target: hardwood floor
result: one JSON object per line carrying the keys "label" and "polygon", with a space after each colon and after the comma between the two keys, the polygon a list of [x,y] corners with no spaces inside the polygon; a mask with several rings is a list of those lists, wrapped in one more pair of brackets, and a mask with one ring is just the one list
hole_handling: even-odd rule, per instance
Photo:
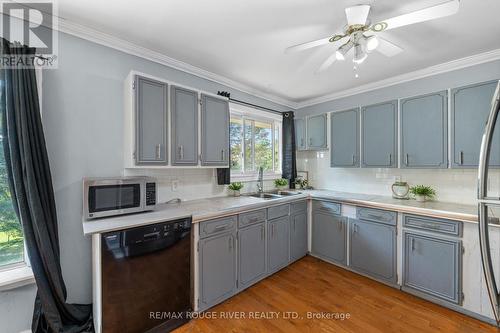
{"label": "hardwood floor", "polygon": [[[465,333],[480,332],[500,332],[496,327],[490,325],[408,294],[322,261],[313,257],[308,256],[202,314],[215,314],[216,318],[196,318],[175,331],[175,333],[194,332],[311,332],[361,332],[365,333],[412,332],[461,332]],[[318,314],[329,314],[340,313],[350,317],[342,319],[307,319],[307,312]],[[284,318],[287,311],[297,313],[299,317],[294,319]],[[229,314],[239,312],[245,319],[227,318]],[[257,319],[257,315],[278,316],[267,319]]]}

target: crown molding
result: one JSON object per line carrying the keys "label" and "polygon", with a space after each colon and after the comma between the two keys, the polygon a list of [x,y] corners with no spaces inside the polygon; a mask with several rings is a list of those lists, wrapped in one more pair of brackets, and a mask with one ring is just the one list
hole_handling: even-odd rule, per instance
{"label": "crown molding", "polygon": [[493,61],[500,59],[500,49],[493,50],[462,58],[410,72],[345,90],[313,98],[298,102],[275,95],[255,88],[248,85],[189,64],[167,56],[163,54],[116,37],[62,18],[58,16],[58,30],[65,33],[136,56],[170,67],[183,71],[188,73],[226,86],[268,101],[295,109],[303,108],[358,94],[367,92],[407,82],[476,65]]}
{"label": "crown molding", "polygon": [[454,60],[444,63],[432,66],[419,70],[403,74],[378,81],[366,84],[350,89],[321,96],[296,103],[296,108],[303,108],[322,103],[350,96],[375,90],[427,77],[456,70],[476,65],[493,61],[500,59],[500,49],[496,49],[494,50]]}
{"label": "crown molding", "polygon": [[158,63],[212,81],[268,101],[295,109],[297,108],[298,103],[263,91],[242,83],[189,64],[170,57],[163,54],[122,39],[59,17],[58,20],[58,31],[65,33],[108,47]]}

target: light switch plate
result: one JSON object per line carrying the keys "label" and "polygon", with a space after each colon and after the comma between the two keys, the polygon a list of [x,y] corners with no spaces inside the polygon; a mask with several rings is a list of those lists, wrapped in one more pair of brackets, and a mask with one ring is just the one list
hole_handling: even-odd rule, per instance
{"label": "light switch plate", "polygon": [[179,180],[175,179],[177,180],[172,180],[171,187],[172,191],[175,192],[178,190],[179,184]]}

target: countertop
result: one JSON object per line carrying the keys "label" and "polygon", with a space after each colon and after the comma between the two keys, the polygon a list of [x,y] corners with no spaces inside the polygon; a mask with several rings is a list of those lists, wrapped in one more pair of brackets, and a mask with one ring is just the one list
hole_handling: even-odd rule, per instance
{"label": "countertop", "polygon": [[230,196],[186,201],[174,204],[160,204],[154,211],[122,216],[83,221],[83,230],[85,235],[107,232],[183,218],[192,217],[193,223],[197,223],[209,219],[236,214],[245,211],[277,205],[284,203],[311,198],[318,199],[326,199],[356,205],[391,210],[406,213],[410,213],[477,223],[477,206],[443,202],[427,202],[423,203],[412,200],[399,200],[388,196],[372,195],[324,190],[300,190],[301,194],[269,200],[260,199],[249,196],[234,197]]}

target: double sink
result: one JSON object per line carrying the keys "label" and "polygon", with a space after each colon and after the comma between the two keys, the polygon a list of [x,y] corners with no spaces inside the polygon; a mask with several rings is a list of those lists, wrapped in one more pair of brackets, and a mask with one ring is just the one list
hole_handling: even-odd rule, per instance
{"label": "double sink", "polygon": [[276,192],[267,192],[255,193],[250,195],[251,197],[260,198],[266,200],[278,199],[283,197],[296,195],[301,194],[301,192],[289,191],[278,191]]}

